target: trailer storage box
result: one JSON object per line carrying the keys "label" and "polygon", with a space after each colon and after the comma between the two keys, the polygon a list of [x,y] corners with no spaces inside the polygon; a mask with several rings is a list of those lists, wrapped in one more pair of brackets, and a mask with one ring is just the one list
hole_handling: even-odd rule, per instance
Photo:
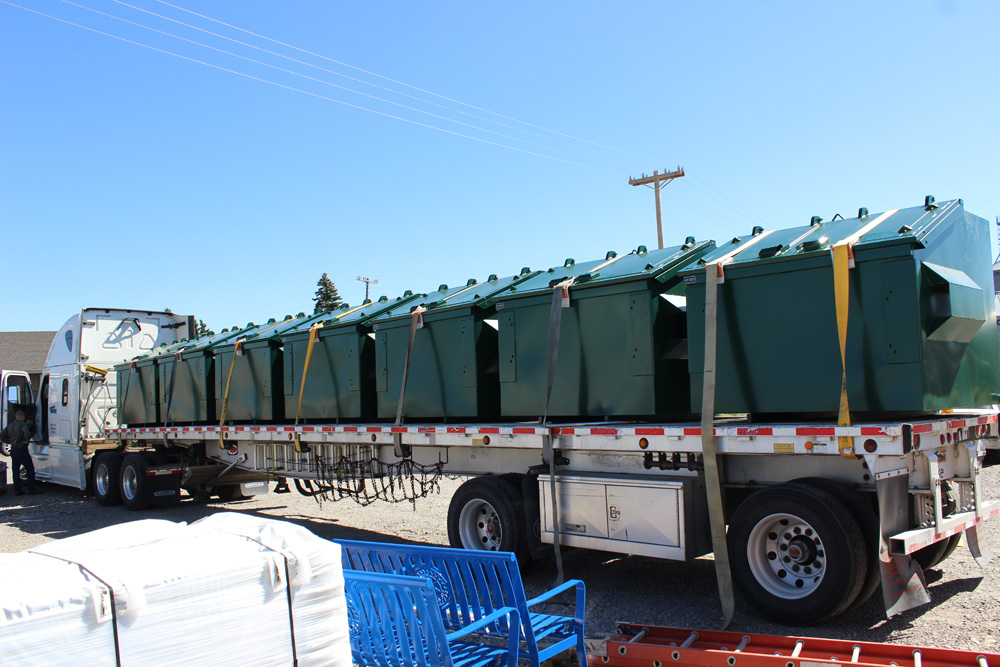
{"label": "trailer storage box", "polygon": [[292,524],[222,512],[189,525],[160,520],[136,521],[52,542],[18,554],[0,555],[0,659],[4,664],[45,665],[323,665],[350,667],[351,661],[340,547]]}
{"label": "trailer storage box", "polygon": [[[215,416],[221,420],[224,408],[226,423],[246,423],[266,421],[280,421],[284,419],[285,397],[283,361],[281,338],[283,334],[326,317],[326,313],[310,315],[300,314],[296,317],[287,316],[281,323],[272,319],[268,323],[244,330],[236,340],[231,340],[214,348],[215,380]],[[239,341],[239,354],[235,353]]]}
{"label": "trailer storage box", "polygon": [[[831,247],[860,234],[853,246],[854,268],[849,269],[849,304],[846,346],[848,404],[852,414],[910,414],[995,403],[1000,389],[1000,375],[990,256],[989,223],[966,212],[960,199],[935,205],[929,197],[928,205],[871,216],[862,208],[859,217],[774,232],[726,264],[723,283],[718,286],[716,412],[775,414],[805,413],[825,416],[838,414],[842,374]],[[682,272],[687,287],[692,409],[700,411],[704,364],[705,318],[705,268],[694,264]]]}
{"label": "trailer storage box", "polygon": [[547,414],[552,417],[684,415],[688,413],[687,373],[683,289],[677,271],[714,247],[712,241],[696,242],[691,237],[684,245],[649,252],[644,246],[622,257],[610,252],[605,259],[578,264],[568,259],[562,267],[552,268],[497,296],[501,409],[504,417],[537,418],[546,413],[547,353],[554,286],[568,283],[569,307],[562,308],[557,363]]}
{"label": "trailer storage box", "polygon": [[415,333],[402,415],[409,419],[454,418],[458,417],[487,419],[499,417],[500,394],[496,322],[494,305],[496,296],[538,274],[526,268],[518,275],[500,279],[493,275],[484,284],[471,280],[465,285],[452,288],[442,284],[436,292],[418,297],[408,309],[396,309],[371,321],[375,333],[376,383],[378,399],[378,418],[393,419],[397,411],[409,344],[409,336],[414,309],[420,307],[420,327]]}
{"label": "trailer storage box", "polygon": [[[285,406],[285,419],[317,422],[327,420],[375,420],[377,414],[376,401],[374,336],[369,324],[370,320],[392,310],[405,307],[416,297],[408,291],[393,301],[383,296],[376,302],[367,301],[359,307],[351,308],[347,306],[327,314],[325,319],[303,324],[282,336],[283,351]],[[310,355],[309,342],[314,326],[317,333]]]}
{"label": "trailer storage box", "polygon": [[132,426],[155,425],[162,423],[159,407],[159,375],[157,371],[157,362],[163,358],[168,358],[191,343],[187,339],[168,345],[163,345],[132,361],[115,367],[119,424]]}

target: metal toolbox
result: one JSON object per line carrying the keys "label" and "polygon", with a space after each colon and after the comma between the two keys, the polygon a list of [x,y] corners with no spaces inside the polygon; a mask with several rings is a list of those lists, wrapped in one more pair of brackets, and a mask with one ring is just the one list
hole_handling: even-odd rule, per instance
{"label": "metal toolbox", "polygon": [[[572,546],[679,560],[690,560],[712,550],[707,538],[707,514],[702,493],[694,495],[700,483],[697,477],[594,474],[560,474],[556,476],[556,491],[561,544]],[[541,519],[541,540],[552,544],[554,537],[549,475],[538,475]]]}

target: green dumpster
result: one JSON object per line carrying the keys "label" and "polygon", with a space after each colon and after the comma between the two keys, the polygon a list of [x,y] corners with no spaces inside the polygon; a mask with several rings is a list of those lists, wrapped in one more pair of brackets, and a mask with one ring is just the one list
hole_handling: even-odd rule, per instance
{"label": "green dumpster", "polygon": [[395,309],[371,321],[375,331],[377,410],[379,419],[394,419],[397,412],[414,309],[420,307],[421,326],[415,332],[402,415],[408,419],[445,419],[449,418],[490,419],[499,417],[500,393],[495,301],[498,295],[539,274],[526,268],[519,275],[502,278],[492,275],[484,284],[471,280],[457,288],[443,285],[434,293],[421,295],[405,309]]}
{"label": "green dumpster", "polygon": [[191,343],[185,340],[170,344],[164,344],[137,358],[130,362],[116,366],[117,400],[119,419],[119,424],[132,426],[157,425],[161,423],[159,408],[159,389],[157,367],[158,360],[170,356]]}
{"label": "green dumpster", "polygon": [[[848,270],[847,389],[849,409],[857,417],[913,414],[994,403],[1000,388],[995,307],[992,291],[989,223],[965,211],[961,199],[935,205],[930,197],[925,205],[872,216],[862,209],[857,218],[828,222],[774,232],[739,254],[725,268],[725,280],[718,287],[716,411],[768,415],[810,415],[828,417],[838,414],[843,372],[836,315],[832,246],[861,234],[853,245],[854,267]],[[693,265],[682,272],[687,288],[692,410],[700,411],[704,365],[705,313],[705,267]]]}
{"label": "green dumpster", "polygon": [[[360,306],[352,308],[345,306],[339,310],[327,313],[324,319],[304,323],[282,335],[284,381],[285,421],[314,422],[348,420],[375,420],[377,415],[376,399],[374,335],[369,324],[370,320],[391,310],[404,307],[416,297],[408,291],[393,301],[383,296],[376,302],[367,301]],[[309,341],[315,326],[316,337],[311,356],[309,352]]]}
{"label": "green dumpster", "polygon": [[[605,259],[578,264],[568,259],[563,266],[548,270],[496,296],[502,416],[511,418],[566,417],[634,417],[683,415],[688,413],[685,316],[682,300],[683,286],[676,272],[715,246],[711,241],[696,242],[691,236],[684,245],[649,252],[644,246],[624,256],[608,253]],[[568,282],[569,307],[560,309],[561,320],[551,398],[546,412],[548,345],[554,286]]]}
{"label": "green dumpster", "polygon": [[[159,414],[163,423],[180,424],[214,423],[216,419],[215,408],[215,378],[216,366],[213,353],[215,347],[238,338],[244,329],[234,327],[218,334],[210,333],[193,341],[173,354],[160,356],[157,361],[159,392]],[[253,328],[251,323],[246,329]]]}
{"label": "green dumpster", "polygon": [[[214,348],[215,372],[215,414],[221,421],[224,408],[226,423],[251,423],[284,420],[285,396],[281,336],[285,333],[327,317],[326,313],[307,315],[300,313],[297,317],[288,316],[281,322],[272,319],[268,323],[244,330],[236,340],[232,339]],[[239,341],[239,354],[235,353]]]}

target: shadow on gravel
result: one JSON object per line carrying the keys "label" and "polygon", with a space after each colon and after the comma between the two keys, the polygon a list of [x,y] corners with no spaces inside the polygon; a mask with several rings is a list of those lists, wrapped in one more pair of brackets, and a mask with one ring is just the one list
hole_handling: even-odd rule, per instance
{"label": "shadow on gravel", "polygon": [[276,516],[270,512],[285,509],[279,498],[266,506],[248,500],[224,502],[214,500],[201,503],[185,495],[179,505],[152,506],[140,512],[129,511],[123,506],[99,507],[93,496],[78,490],[49,484],[38,484],[43,494],[15,496],[12,490],[0,498],[0,525],[8,525],[24,533],[44,536],[53,539],[60,539],[127,522],[149,519],[164,519],[169,521],[190,523],[219,512],[239,512],[263,518],[286,520],[301,526],[326,539],[350,539],[406,543],[414,542],[394,535],[339,525],[337,518],[297,515]]}

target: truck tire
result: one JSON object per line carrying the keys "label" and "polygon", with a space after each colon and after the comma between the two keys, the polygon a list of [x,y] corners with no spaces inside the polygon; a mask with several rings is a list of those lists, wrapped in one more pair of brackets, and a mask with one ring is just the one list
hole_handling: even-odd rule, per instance
{"label": "truck tire", "polygon": [[527,564],[530,559],[527,541],[525,516],[520,489],[516,489],[507,481],[495,476],[487,475],[468,480],[456,491],[449,505],[448,518],[448,528],[449,542],[453,547],[480,550],[513,552],[517,557],[519,564]]}
{"label": "truck tire", "polygon": [[150,503],[147,491],[146,472],[148,463],[147,458],[144,454],[137,453],[126,456],[122,462],[120,479],[121,493],[121,499],[126,508],[132,511],[139,511],[147,508]]}
{"label": "truck tire", "polygon": [[954,553],[961,539],[961,534],[958,534],[939,541],[928,546],[913,552],[912,556],[920,565],[923,571],[936,567]]}
{"label": "truck tire", "polygon": [[98,456],[92,470],[92,484],[95,496],[99,504],[103,506],[112,506],[121,504],[120,485],[120,472],[123,455],[117,452],[107,452]]}
{"label": "truck tire", "polygon": [[881,576],[879,553],[880,526],[877,518],[871,506],[863,501],[859,494],[840,482],[817,477],[799,479],[794,481],[812,485],[829,493],[839,500],[849,510],[861,529],[864,539],[867,557],[858,565],[865,568],[866,572],[861,590],[850,608],[855,609],[866,603],[880,586]]}
{"label": "truck tire", "polygon": [[221,502],[229,502],[246,499],[247,497],[242,492],[242,488],[240,484],[231,484],[229,485],[222,485],[213,487],[212,491],[214,495],[216,495]]}
{"label": "truck tire", "polygon": [[829,492],[809,484],[787,483],[756,491],[736,509],[729,526],[729,550],[734,582],[750,603],[763,614],[788,625],[812,625],[841,614],[855,601],[863,586],[867,569],[855,566],[866,561],[865,542],[861,529],[847,507]]}

